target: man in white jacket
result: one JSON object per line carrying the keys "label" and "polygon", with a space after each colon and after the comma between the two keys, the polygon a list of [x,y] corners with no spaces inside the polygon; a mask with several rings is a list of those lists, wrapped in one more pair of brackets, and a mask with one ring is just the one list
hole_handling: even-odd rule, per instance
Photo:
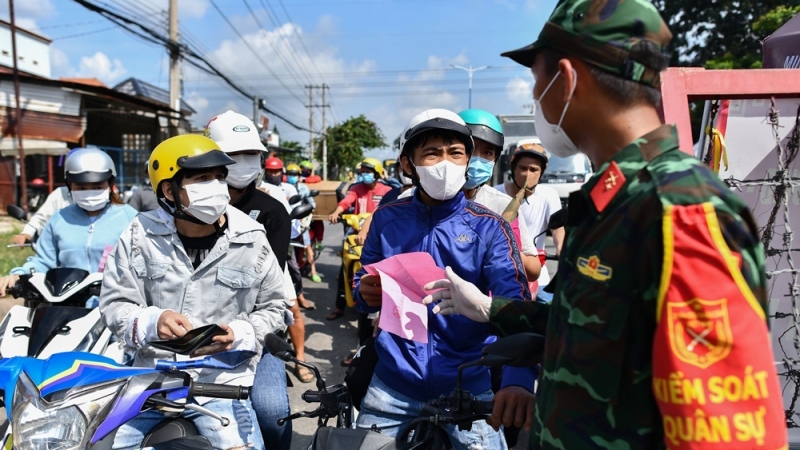
{"label": "man in white jacket", "polygon": [[[165,140],[152,152],[149,163],[149,176],[162,208],[154,212],[141,213],[123,233],[115,250],[109,255],[105,270],[100,305],[104,321],[126,346],[136,350],[135,366],[151,366],[159,359],[189,359],[172,352],[157,350],[149,345],[151,341],[179,338],[195,327],[218,324],[227,333],[213,338],[212,343],[194,351],[193,357],[233,350],[249,350],[261,353],[265,335],[284,326],[285,303],[282,272],[267,240],[263,227],[236,208],[230,207],[225,166],[234,163],[211,139],[196,135],[182,135]],[[187,410],[184,417],[194,422],[201,434],[209,440],[214,448],[265,448],[250,400],[212,399],[202,404],[205,408],[231,420],[228,427],[219,427],[216,419]],[[117,432],[113,449],[139,448],[143,437],[164,417],[159,412],[146,412],[126,423]],[[200,369],[193,374],[196,381],[252,386],[258,357],[234,370]]]}

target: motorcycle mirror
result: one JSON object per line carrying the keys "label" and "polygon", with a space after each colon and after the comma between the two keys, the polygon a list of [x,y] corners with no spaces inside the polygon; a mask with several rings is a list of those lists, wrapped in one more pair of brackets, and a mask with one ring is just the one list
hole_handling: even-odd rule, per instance
{"label": "motorcycle mirror", "polygon": [[545,340],[544,336],[534,333],[519,333],[501,339],[485,347],[482,352],[484,356],[482,365],[506,365],[518,367],[529,367],[540,363],[544,347]]}
{"label": "motorcycle mirror", "polygon": [[548,229],[552,229],[551,230],[563,227],[567,221],[567,208],[563,208],[551,215],[549,221],[548,225]]}
{"label": "motorcycle mirror", "polygon": [[291,362],[296,356],[296,354],[291,344],[290,344],[285,340],[273,333],[266,334],[266,346],[269,353],[281,360],[288,362]]}
{"label": "motorcycle mirror", "polygon": [[27,222],[27,215],[25,211],[21,207],[12,204],[7,206],[7,212],[10,217],[14,218],[23,222]]}
{"label": "motorcycle mirror", "polygon": [[320,191],[318,190],[310,190],[309,197],[315,197],[319,195],[320,193]]}
{"label": "motorcycle mirror", "polygon": [[307,204],[299,205],[292,210],[290,214],[291,219],[301,219],[307,216],[312,213],[313,209],[312,205]]}
{"label": "motorcycle mirror", "polygon": [[290,205],[301,202],[303,198],[298,194],[293,196],[288,199],[288,202]]}

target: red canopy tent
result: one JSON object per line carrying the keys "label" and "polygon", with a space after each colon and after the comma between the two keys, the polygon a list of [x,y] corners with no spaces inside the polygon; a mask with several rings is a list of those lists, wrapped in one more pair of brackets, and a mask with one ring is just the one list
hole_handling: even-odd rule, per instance
{"label": "red canopy tent", "polygon": [[763,68],[780,68],[795,69],[800,68],[800,14],[798,14],[762,42],[763,64]]}

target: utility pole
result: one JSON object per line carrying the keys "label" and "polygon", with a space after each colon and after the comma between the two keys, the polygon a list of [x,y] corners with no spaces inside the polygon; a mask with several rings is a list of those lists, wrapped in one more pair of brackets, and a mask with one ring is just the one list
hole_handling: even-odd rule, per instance
{"label": "utility pole", "polygon": [[322,88],[322,139],[323,137],[322,146],[322,176],[323,180],[327,180],[328,173],[327,162],[327,140],[326,117],[326,110],[328,106],[326,102],[326,91],[330,87],[323,83]]}
{"label": "utility pole", "polygon": [[313,89],[316,87],[312,85],[307,85],[305,86],[309,91],[309,101],[308,105],[309,113],[309,143],[308,147],[309,151],[309,159],[313,167],[314,158],[313,135]]}
{"label": "utility pole", "polygon": [[254,96],[253,99],[253,122],[256,126],[257,129],[258,127],[260,122],[259,118],[260,104],[260,100],[258,96]]}
{"label": "utility pole", "polygon": [[170,123],[170,136],[178,135],[178,131],[180,116],[180,70],[179,66],[180,60],[180,49],[178,43],[178,0],[170,0],[169,5],[169,28],[170,50],[170,81],[169,85],[170,95],[170,107],[172,111]]}
{"label": "utility pole", "polygon": [[[314,108],[322,108],[322,178],[327,181],[327,145],[326,122],[326,108],[330,106],[326,102],[326,92],[329,87],[325,84],[320,85],[305,85],[305,88],[309,90],[309,103],[306,108],[309,108],[309,138],[310,160],[313,164],[314,153],[313,148],[313,138],[314,134],[313,127],[313,112]],[[314,100],[313,95],[314,89],[322,89],[322,104],[314,104]]]}
{"label": "utility pole", "polygon": [[17,137],[20,175],[20,188],[19,197],[22,208],[27,212],[28,210],[27,187],[27,183],[25,159],[25,154],[23,145],[22,126],[22,118],[20,96],[20,91],[16,35],[14,4],[13,0],[9,0],[10,22],[12,46],[13,70],[16,109],[15,116],[16,133]]}
{"label": "utility pole", "polygon": [[471,103],[472,91],[472,85],[473,73],[482,70],[492,67],[488,65],[474,68],[470,64],[469,68],[457,65],[450,64],[450,67],[460,69],[465,71],[468,73],[469,83],[469,99],[468,108],[471,109],[472,107]]}

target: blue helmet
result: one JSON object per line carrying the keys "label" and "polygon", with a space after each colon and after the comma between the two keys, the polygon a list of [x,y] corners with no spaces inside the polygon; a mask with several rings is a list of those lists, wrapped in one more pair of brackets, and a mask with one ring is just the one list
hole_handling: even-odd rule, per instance
{"label": "blue helmet", "polygon": [[487,111],[478,109],[468,109],[457,114],[463,119],[467,126],[471,130],[473,139],[480,139],[502,149],[504,141],[502,126],[499,120],[494,115]]}

